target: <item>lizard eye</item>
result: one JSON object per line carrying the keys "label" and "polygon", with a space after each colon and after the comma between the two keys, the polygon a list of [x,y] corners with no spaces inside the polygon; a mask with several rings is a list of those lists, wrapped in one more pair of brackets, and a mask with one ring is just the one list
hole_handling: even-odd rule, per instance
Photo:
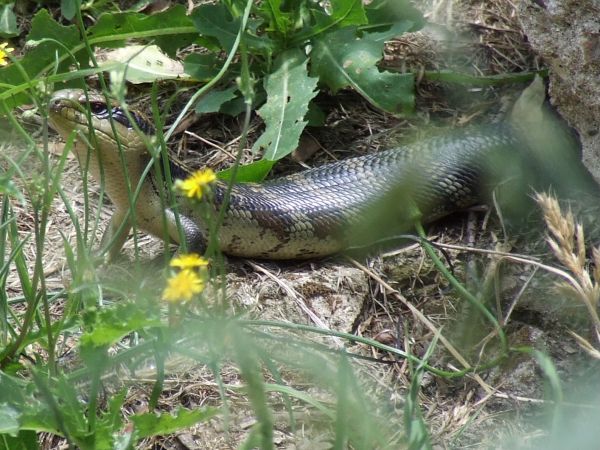
{"label": "lizard eye", "polygon": [[98,115],[103,115],[107,113],[107,109],[105,104],[100,102],[92,102],[94,103],[90,103],[90,109],[93,114]]}

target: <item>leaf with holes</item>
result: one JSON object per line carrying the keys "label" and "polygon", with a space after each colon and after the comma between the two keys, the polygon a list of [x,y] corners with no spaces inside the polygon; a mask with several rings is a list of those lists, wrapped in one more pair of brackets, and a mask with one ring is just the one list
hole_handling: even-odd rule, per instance
{"label": "leaf with holes", "polygon": [[125,80],[133,84],[150,83],[160,80],[173,79],[182,79],[189,78],[188,74],[184,73],[184,68],[182,63],[165,55],[157,45],[131,45],[126,47],[113,50],[97,56],[100,67],[115,66],[116,63],[116,68],[110,71],[111,83],[123,83]]}
{"label": "leaf with holes", "polygon": [[383,55],[383,48],[385,41],[381,39],[381,35],[371,36],[366,32],[359,38],[355,27],[347,27],[315,39],[312,55],[311,75],[319,77],[321,81],[327,84],[334,93],[343,88],[351,87],[375,106],[393,114],[411,112],[414,106],[414,76],[410,74],[402,74],[380,71],[376,65]]}
{"label": "leaf with holes", "polygon": [[309,76],[307,72],[307,57],[299,50],[291,50],[281,54],[275,64],[276,70],[265,79],[265,89],[267,93],[267,102],[257,111],[266,123],[266,129],[253,146],[254,151],[265,148],[264,158],[270,160],[277,160],[292,152],[296,148],[300,136],[307,123],[305,118],[310,100],[316,96],[317,79]]}

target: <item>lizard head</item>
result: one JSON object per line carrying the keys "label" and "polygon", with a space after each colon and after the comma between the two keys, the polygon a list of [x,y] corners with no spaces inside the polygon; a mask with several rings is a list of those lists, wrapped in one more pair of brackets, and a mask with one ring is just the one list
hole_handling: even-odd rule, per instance
{"label": "lizard head", "polygon": [[118,151],[119,147],[126,152],[146,152],[145,140],[141,134],[152,135],[154,130],[151,124],[139,113],[126,110],[115,102],[107,102],[106,97],[99,93],[91,91],[86,92],[81,89],[65,89],[54,92],[49,102],[49,116],[51,126],[66,139],[74,131],[83,136],[91,137],[90,142],[96,141],[97,145],[87,145],[103,151]]}

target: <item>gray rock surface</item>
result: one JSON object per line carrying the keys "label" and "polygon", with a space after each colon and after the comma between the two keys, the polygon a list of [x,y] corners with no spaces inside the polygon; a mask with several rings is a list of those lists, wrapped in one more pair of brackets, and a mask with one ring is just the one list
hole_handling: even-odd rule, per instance
{"label": "gray rock surface", "polygon": [[534,1],[522,0],[519,6],[519,13],[523,28],[532,46],[545,61],[550,69],[550,97],[552,103],[569,123],[579,132],[583,148],[583,162],[596,180],[600,182],[600,0],[542,0]]}

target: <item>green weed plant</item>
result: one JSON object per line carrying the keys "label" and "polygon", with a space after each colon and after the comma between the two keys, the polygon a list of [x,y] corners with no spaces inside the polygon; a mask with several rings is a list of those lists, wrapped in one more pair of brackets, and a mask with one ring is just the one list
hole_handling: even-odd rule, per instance
{"label": "green weed plant", "polygon": [[[29,50],[0,69],[0,110],[23,141],[23,154],[15,160],[0,156],[5,168],[0,175],[0,393],[0,449],[39,449],[39,432],[63,438],[71,449],[133,449],[142,439],[174,433],[217,416],[227,419],[230,406],[220,369],[233,364],[244,382],[243,391],[258,420],[241,448],[274,448],[273,395],[282,401],[288,414],[290,430],[295,431],[294,405],[314,408],[330,431],[330,448],[431,448],[430,437],[417,400],[424,371],[454,379],[482,368],[468,363],[460,370],[448,371],[435,368],[426,362],[437,343],[437,337],[424,358],[359,336],[297,324],[255,320],[227,315],[222,259],[212,247],[211,299],[203,293],[194,304],[166,308],[140,276],[138,285],[126,288],[100,280],[90,238],[99,224],[99,215],[86,212],[82,220],[59,183],[75,136],[71,136],[59,158],[48,158],[47,97],[57,87],[85,87],[85,78],[111,69],[96,66],[94,48],[120,48],[133,41],[157,45],[170,56],[193,44],[206,50],[186,55],[184,67],[198,87],[169,130],[157,136],[147,171],[155,169],[165,159],[166,143],[187,111],[245,115],[246,131],[251,110],[256,110],[266,126],[252,148],[263,155],[261,161],[243,168],[234,167],[227,177],[262,180],[276,161],[293,151],[306,124],[319,125],[322,114],[314,100],[320,89],[334,93],[350,87],[376,108],[395,115],[411,113],[414,106],[414,74],[386,72],[378,67],[386,41],[424,25],[422,15],[404,0],[331,0],[327,2],[271,0],[225,0],[196,7],[189,16],[181,4],[152,15],[131,11],[117,11],[114,2],[61,0],[62,24],[45,8],[38,9],[26,38]],[[370,398],[351,360],[359,355],[307,341],[305,337],[325,334],[348,343],[360,343],[386,353],[391,364],[396,358],[409,360],[414,375],[402,421],[390,421],[387,400]],[[182,356],[210,368],[222,397],[220,404],[165,412],[158,408],[170,357]],[[43,252],[52,200],[60,196],[76,229],[76,245],[63,241],[70,281],[69,286],[52,293],[45,286]],[[107,379],[123,367],[133,371],[150,361],[154,363],[157,375],[149,396],[149,413],[122,414],[127,395],[127,387],[119,383],[109,384]],[[511,350],[495,317],[460,286],[423,238],[423,245],[465,300],[475,302],[499,337],[500,353],[487,366],[498,364]],[[41,148],[15,117],[14,109],[25,104],[35,104],[44,119]],[[328,391],[335,401],[327,402],[286,384],[283,371],[292,370]],[[19,36],[12,4],[3,1],[0,5],[0,37]],[[14,204],[28,200],[33,210],[33,232],[27,235],[18,229]],[[45,170],[34,180],[21,169],[24,159],[34,156]],[[77,360],[75,365],[63,364],[64,339],[76,339]],[[8,297],[5,284],[12,269],[17,273],[23,295]],[[104,91],[124,101],[125,85],[102,86]],[[32,239],[35,245],[35,261],[27,261],[22,249]],[[157,107],[155,83],[153,117],[159,125],[166,112]],[[57,317],[50,308],[62,300],[62,313]],[[84,26],[83,12],[95,17],[92,25]],[[138,186],[131,186],[130,199],[135,202]],[[59,2],[38,2],[53,7]]]}

